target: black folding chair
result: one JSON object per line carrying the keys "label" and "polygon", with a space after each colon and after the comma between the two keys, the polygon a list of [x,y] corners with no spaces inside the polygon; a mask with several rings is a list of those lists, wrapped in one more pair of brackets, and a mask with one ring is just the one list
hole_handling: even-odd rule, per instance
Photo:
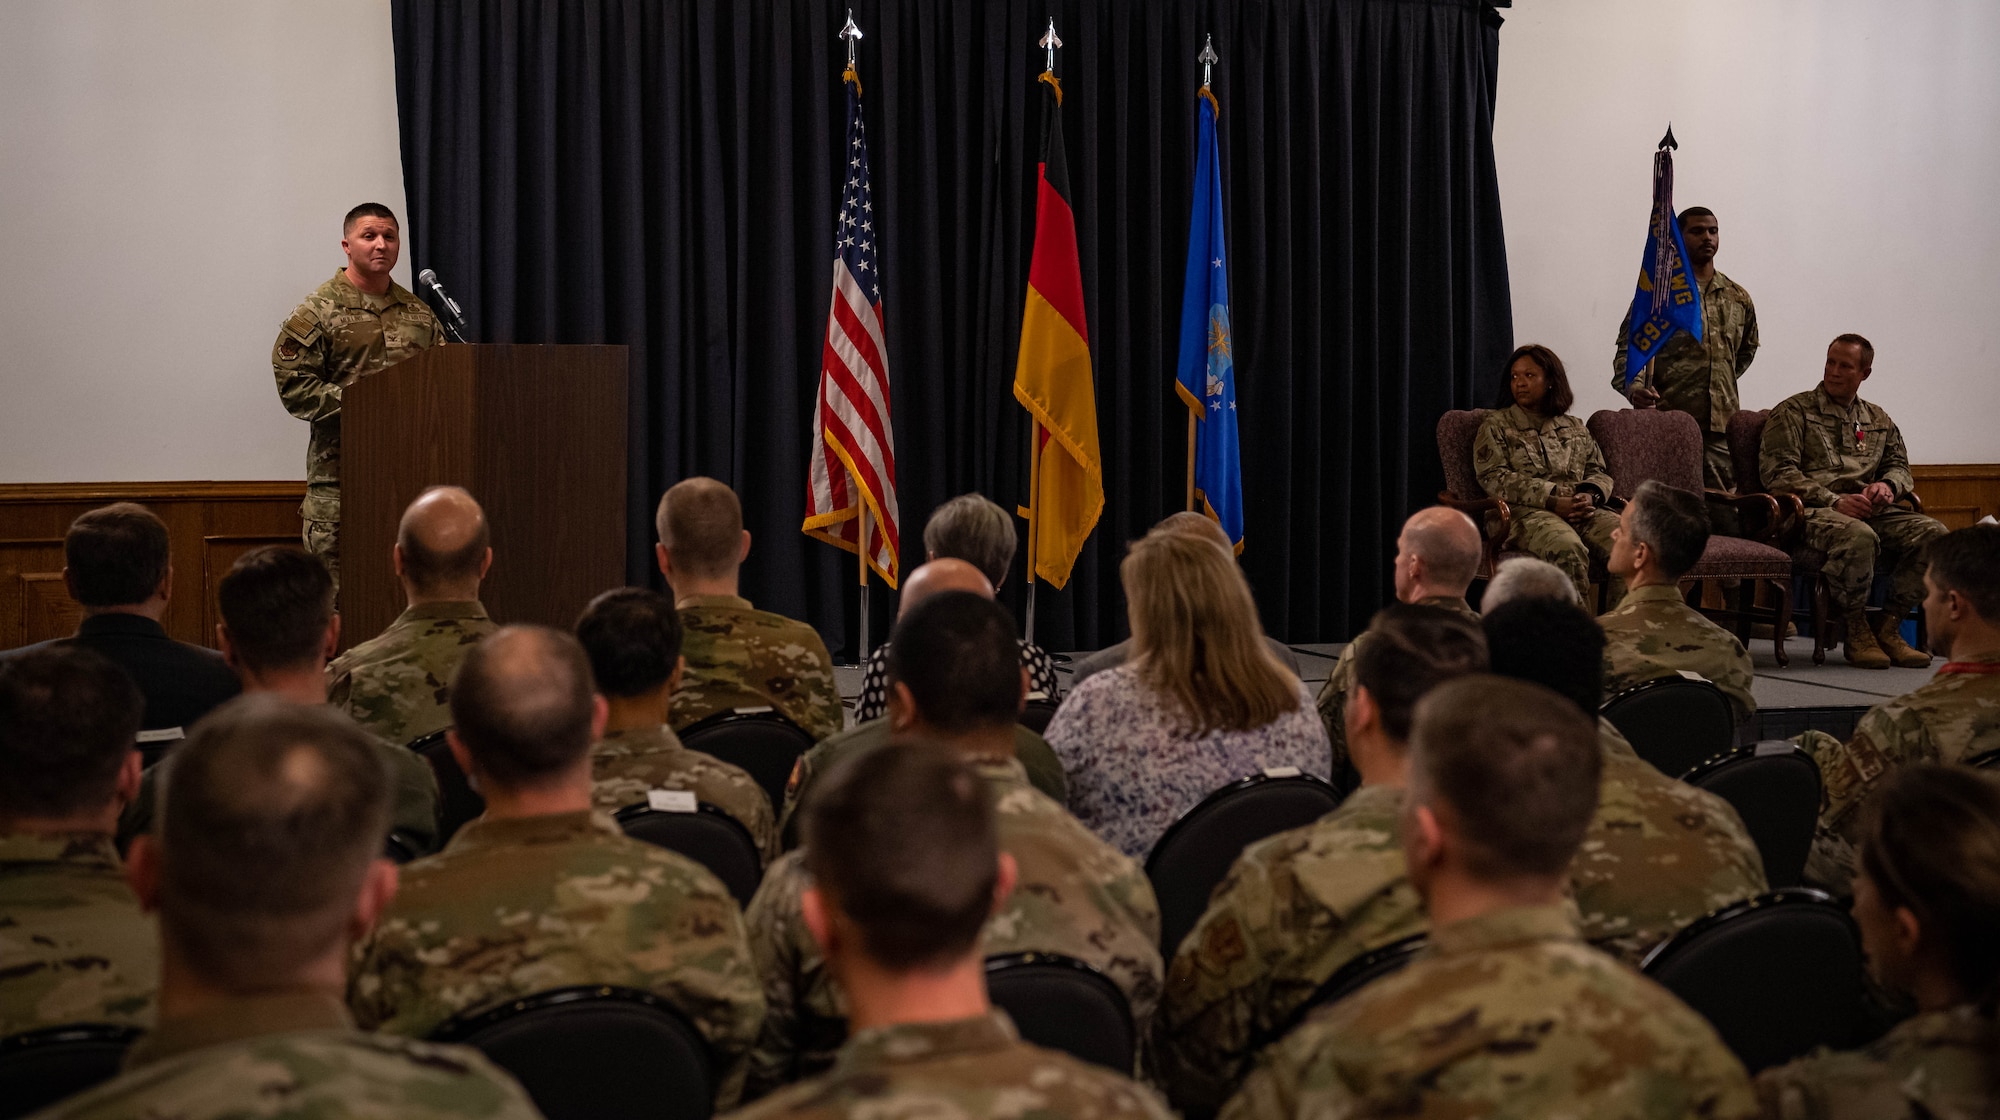
{"label": "black folding chair", "polygon": [[1291,1032],[1317,1009],[1343,1000],[1371,983],[1400,971],[1427,945],[1427,935],[1418,933],[1374,949],[1344,964],[1319,986],[1310,998],[1291,1013],[1277,1028],[1262,1035],[1253,1042],[1252,1050],[1260,1050]]}
{"label": "black folding chair", "polygon": [[1044,734],[1059,705],[1058,701],[1044,697],[1031,697],[1026,701],[1018,722],[1039,735]]}
{"label": "black folding chair", "polygon": [[1623,734],[1639,755],[1668,776],[1681,775],[1702,762],[1733,748],[1736,722],[1734,709],[1726,694],[1710,681],[1674,675],[1645,682],[1619,692],[1602,705],[1601,714]]}
{"label": "black folding chair", "polygon": [[652,993],[615,986],[577,986],[537,993],[480,1013],[454,1018],[431,1035],[432,1040],[472,1045],[519,1081],[547,1120],[703,1120],[712,1115],[716,1084],[712,1057],[704,1039],[679,1011]]}
{"label": "black folding chair", "polygon": [[988,958],[985,965],[988,993],[992,1003],[1007,1012],[1024,1040],[1129,1075],[1134,1071],[1137,1037],[1127,999],[1115,983],[1087,963],[1064,955],[1026,952]]}
{"label": "black folding chair", "polygon": [[1286,767],[1247,777],[1214,792],[1170,825],[1147,857],[1146,870],[1155,890],[1161,912],[1163,952],[1169,959],[1204,912],[1214,889],[1248,845],[1277,833],[1309,824],[1338,807],[1342,799],[1338,791],[1325,780]]}
{"label": "black folding chair", "polygon": [[401,830],[392,830],[385,840],[384,847],[384,856],[399,865],[406,864],[418,858],[418,846],[412,838]]}
{"label": "black folding chair", "polygon": [[1812,756],[1787,740],[1771,740],[1743,747],[1712,758],[1682,775],[1681,780],[1722,797],[1734,807],[1759,850],[1768,884],[1775,889],[1799,885],[1816,829],[1821,793],[1821,773]]}
{"label": "black folding chair", "polygon": [[1819,1046],[1849,1046],[1863,1025],[1863,959],[1859,931],[1847,910],[1820,891],[1795,886],[1725,908],[1699,920],[1651,951],[1642,962],[1641,969],[1705,1017],[1751,1073],[1793,1059]]}
{"label": "black folding chair", "polygon": [[621,808],[614,817],[628,836],[688,857],[713,872],[728,888],[740,905],[747,907],[762,879],[761,857],[754,840],[745,826],[717,806],[702,801],[693,812],[656,810],[642,802]]}
{"label": "black folding chair", "polygon": [[440,849],[464,824],[484,814],[484,798],[473,789],[451,752],[446,741],[447,728],[423,736],[411,742],[408,747],[422,756],[431,767],[439,789],[439,826],[438,841]]}
{"label": "black folding chair", "polygon": [[678,734],[685,748],[701,751],[748,771],[765,790],[776,812],[783,807],[785,789],[798,758],[815,744],[811,735],[771,707],[734,709],[707,717]]}
{"label": "black folding chair", "polygon": [[1987,770],[2000,769],[2000,750],[1994,750],[1967,760],[1966,764],[1972,767]]}
{"label": "black folding chair", "polygon": [[83,1023],[34,1030],[0,1038],[0,1120],[22,1117],[109,1080],[118,1073],[126,1050],[143,1033],[137,1027]]}

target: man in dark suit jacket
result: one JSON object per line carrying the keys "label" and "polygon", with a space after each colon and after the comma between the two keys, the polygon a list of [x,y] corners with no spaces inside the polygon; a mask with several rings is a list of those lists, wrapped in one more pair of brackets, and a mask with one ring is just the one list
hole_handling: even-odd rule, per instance
{"label": "man in dark suit jacket", "polygon": [[117,503],[79,515],[66,533],[64,579],[70,595],[86,609],[76,635],[55,641],[88,647],[110,659],[131,674],[145,700],[141,739],[166,740],[173,729],[188,727],[208,711],[239,693],[241,685],[218,652],[170,639],[160,621],[171,595],[173,574],[166,526],[155,514],[135,503]]}

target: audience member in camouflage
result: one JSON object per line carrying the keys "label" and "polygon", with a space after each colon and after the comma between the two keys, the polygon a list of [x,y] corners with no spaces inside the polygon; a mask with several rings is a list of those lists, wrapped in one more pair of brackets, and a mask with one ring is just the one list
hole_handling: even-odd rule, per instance
{"label": "audience member in camouflage", "polygon": [[385,740],[402,746],[450,725],[448,701],[450,679],[466,649],[497,628],[480,603],[474,602],[433,602],[407,608],[390,627],[375,638],[351,648],[328,665],[329,702]]}
{"label": "audience member in camouflage", "polygon": [[[1858,397],[1859,387],[1872,373],[1873,347],[1860,335],[1842,334],[1830,344],[1820,386],[1787,398],[1771,411],[1763,431],[1759,465],[1766,486],[1773,492],[1795,494],[1805,507],[1804,544],[1825,554],[1821,576],[1847,625],[1847,660],[1867,668],[1927,667],[1930,658],[1906,645],[1897,631],[1902,618],[1922,597],[1923,546],[1947,531],[1940,522],[1894,504],[1914,487],[1902,434],[1885,410]],[[1889,566],[1891,585],[1881,620],[1872,628],[1865,621],[1865,607],[1879,563]]]}
{"label": "audience member in camouflage", "polygon": [[390,278],[400,254],[400,229],[393,213],[378,204],[364,204],[346,215],[341,245],[349,263],[307,297],[284,323],[273,346],[272,364],[280,399],[289,413],[312,424],[307,459],[307,494],[299,512],[305,521],[304,544],[338,577],[339,559],[341,402],[344,389],[355,380],[401,362],[444,339],[440,326],[428,304]]}
{"label": "audience member in camouflage", "polygon": [[662,725],[648,729],[608,732],[592,747],[592,800],[595,809],[608,814],[628,806],[645,803],[651,790],[691,791],[700,802],[714,805],[742,824],[756,844],[763,862],[768,863],[779,855],[777,823],[768,793],[747,771],[702,752],[686,749],[670,728]]}
{"label": "audience member in camouflage", "polygon": [[[1505,501],[1510,506],[1511,526],[1505,547],[1528,553],[1561,567],[1577,586],[1580,602],[1591,603],[1591,563],[1608,560],[1616,516],[1604,508],[1614,489],[1600,450],[1581,419],[1568,414],[1574,398],[1559,358],[1544,346],[1520,346],[1510,360],[1502,394],[1507,400],[1484,418],[1474,440],[1473,463],[1480,485],[1489,496]],[[1615,603],[1622,595],[1622,584],[1611,576],[1609,599]]]}
{"label": "audience member in camouflage", "polygon": [[1700,341],[1687,331],[1674,333],[1627,388],[1628,336],[1631,326],[1629,308],[1620,327],[1614,351],[1611,387],[1638,407],[1657,407],[1692,414],[1704,432],[1704,486],[1719,489],[1734,489],[1733,462],[1726,438],[1727,424],[1740,406],[1737,382],[1751,364],[1760,345],[1754,305],[1746,289],[1715,269],[1713,260],[1719,247],[1719,226],[1714,215],[1704,207],[1688,207],[1680,216],[1690,266],[1700,287],[1704,331]]}

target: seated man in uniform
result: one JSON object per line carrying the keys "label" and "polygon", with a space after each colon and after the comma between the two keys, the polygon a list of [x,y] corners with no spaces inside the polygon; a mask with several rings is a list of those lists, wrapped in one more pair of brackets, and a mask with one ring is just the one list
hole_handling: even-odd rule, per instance
{"label": "seated man in uniform", "polygon": [[[217,585],[218,639],[228,664],[238,675],[245,693],[273,693],[301,705],[326,705],[326,665],[339,641],[340,617],[333,609],[335,591],[330,575],[319,559],[298,549],[274,546],[257,549],[240,557]],[[437,841],[439,792],[434,775],[421,756],[372,736],[379,758],[391,773],[393,798],[391,828],[405,846],[418,853],[431,851]],[[161,772],[172,765],[171,759],[146,771],[139,795],[120,820],[122,842],[152,828]]]}
{"label": "seated man in uniform", "polygon": [[[1904,441],[1887,411],[1858,397],[1860,386],[1871,375],[1874,348],[1859,334],[1841,334],[1829,345],[1821,385],[1783,400],[1769,415],[1762,436],[1760,471],[1771,492],[1794,494],[1805,504],[1805,542],[1826,555],[1821,574],[1845,623],[1847,661],[1863,668],[1926,667],[1931,657],[1908,646],[1900,635],[1901,620],[1923,596],[1922,547],[1947,530],[1941,523],[1893,503],[1913,488]],[[1865,609],[1879,561],[1890,568],[1891,585],[1882,615],[1871,627]]]}
{"label": "seated man in uniform", "polygon": [[670,700],[684,673],[683,632],[678,613],[668,598],[648,589],[618,588],[595,597],[576,622],[575,633],[589,659],[598,693],[609,707],[604,732],[592,749],[593,804],[606,814],[647,801],[650,790],[686,791],[728,814],[744,826],[767,864],[778,855],[777,826],[770,796],[747,771],[708,754],[685,748],[667,722]]}
{"label": "seated man in uniform", "polygon": [[1601,764],[1592,722],[1543,687],[1474,675],[1441,685],[1418,703],[1401,840],[1410,877],[1431,924],[1428,945],[1407,967],[1319,1010],[1269,1050],[1222,1112],[1223,1120],[1287,1120],[1310,1116],[1448,1116],[1589,1117],[1611,1120],[1669,1117],[1745,1120],[1757,1112],[1745,1070],[1706,1022],[1658,984],[1583,943],[1565,907],[1567,872],[1590,828]]}
{"label": "seated man in uniform", "polygon": [[1869,709],[1845,745],[1824,732],[1807,731],[1796,740],[1819,761],[1824,791],[1818,829],[1805,878],[1843,897],[1849,893],[1855,864],[1854,843],[1861,826],[1861,809],[1869,793],[1900,767],[1919,762],[1966,763],[2000,749],[2000,526],[1981,524],[1951,532],[1927,546],[1924,611],[1931,642],[1950,659],[1931,681],[1907,694]]}
{"label": "seated man in uniform", "polygon": [[625,837],[611,820],[591,809],[590,746],[605,722],[605,704],[593,695],[588,661],[573,637],[544,627],[511,625],[473,647],[453,684],[450,752],[485,795],[485,813],[455,834],[442,852],[404,867],[402,891],[356,954],[348,1002],[361,1025],[401,1035],[424,1036],[455,1016],[478,1012],[536,992],[573,985],[614,984],[652,992],[677,1008],[702,1034],[716,1058],[718,1108],[732,1106],[742,1085],[743,1059],[763,1017],[763,999],[736,904],[723,884],[702,866],[676,853]]}
{"label": "seated man in uniform", "polygon": [[[1075,957],[1099,969],[1124,992],[1142,1035],[1161,991],[1160,916],[1154,892],[1141,867],[1095,835],[1050,798],[1031,787],[1015,752],[1015,725],[1026,687],[1013,620],[1000,606],[969,592],[945,592],[924,601],[899,618],[891,646],[891,719],[902,734],[947,748],[979,775],[998,819],[999,844],[1018,866],[1018,887],[988,923],[985,948],[991,954],[1040,950]],[[825,1069],[846,1032],[848,1008],[816,944],[801,922],[801,897],[814,864],[809,850],[789,852],[773,865],[747,913],[770,1010],[753,1059],[751,1096]],[[878,851],[904,853],[920,850],[919,842],[900,837]],[[815,788],[803,811],[809,817],[822,792]],[[857,751],[847,757],[871,757],[878,752]]]}
{"label": "seated man in uniform", "polygon": [[893,1116],[947,1116],[965,1120],[1017,1120],[1025,1116],[1103,1120],[1168,1120],[1170,1113],[1151,1091],[1109,1070],[1019,1041],[1007,1016],[991,1007],[986,994],[982,927],[990,937],[1019,872],[995,826],[1005,809],[996,807],[976,770],[933,744],[912,741],[869,752],[838,764],[805,812],[807,886],[799,893],[797,918],[847,998],[851,1032],[830,1072],[778,1092],[736,1115],[743,1120],[806,1116],[855,1120]]}
{"label": "seated man in uniform", "polygon": [[329,701],[370,731],[393,744],[406,745],[449,725],[448,693],[450,679],[470,646],[497,628],[479,601],[479,586],[492,562],[489,529],[482,509],[469,493],[453,485],[429,488],[405,510],[390,560],[406,597],[406,610],[382,633],[349,649],[328,666]]}
{"label": "seated man in uniform", "polygon": [[[1410,516],[1399,533],[1393,569],[1395,596],[1400,603],[1431,605],[1454,611],[1476,623],[1478,616],[1467,603],[1465,595],[1476,573],[1483,546],[1479,529],[1464,513],[1444,507],[1428,507]],[[1334,776],[1339,779],[1350,764],[1342,710],[1352,683],[1355,659],[1371,638],[1365,629],[1344,648],[1315,700],[1331,744]]]}
{"label": "seated man in uniform", "polygon": [[133,747],[144,702],[129,676],[109,660],[85,648],[56,646],[30,651],[0,664],[0,1036],[67,1023],[92,1022],[151,1027],[158,980],[157,938],[126,881],[113,841],[119,810],[138,793],[141,757]]}
{"label": "seated man in uniform", "polygon": [[736,493],[721,482],[700,476],[676,484],[663,495],[656,513],[656,558],[683,619],[686,672],[673,697],[669,723],[679,732],[717,713],[746,708],[773,708],[818,740],[841,730],[845,718],[832,673],[831,655],[810,625],[755,608],[739,594],[739,570],[752,544]]}
{"label": "seated man in uniform", "polygon": [[1629,590],[1620,604],[1597,620],[1607,636],[1604,658],[1604,690],[1608,696],[1650,680],[1690,671],[1717,685],[1731,700],[1739,723],[1756,710],[1751,688],[1755,667],[1739,639],[1687,605],[1679,590],[1679,580],[1699,561],[1710,535],[1708,515],[1702,497],[1650,480],[1640,486],[1623,511],[1614,534],[1609,570],[1624,580]]}
{"label": "seated man in uniform", "polygon": [[340,1001],[348,950],[396,891],[396,869],[378,854],[390,822],[388,781],[371,738],[338,713],[269,695],[236,700],[203,722],[172,763],[158,835],[138,838],[131,853],[132,878],[142,902],[160,915],[161,969],[159,1027],[129,1050],[123,1075],[39,1115],[48,1120],[125,1120],[139,1116],[199,1120],[254,1116],[393,1116],[414,1120],[532,1120],[540,1115],[517,1083],[470,1047],[436,1045],[357,1032]]}
{"label": "seated man in uniform", "polygon": [[1407,776],[1407,743],[1416,702],[1435,685],[1487,667],[1485,639],[1476,617],[1447,606],[1397,604],[1377,613],[1355,659],[1342,714],[1361,786],[1338,809],[1310,825],[1254,843],[1240,857],[1173,958],[1154,1036],[1156,1065],[1173,1104],[1191,1119],[1210,1115],[1235,1090],[1258,1048],[1282,1035],[1320,986],[1354,958],[1423,930],[1423,919],[1405,873],[1398,837]]}
{"label": "seated man in uniform", "polygon": [[1602,776],[1597,807],[1584,841],[1584,854],[1571,869],[1571,889],[1581,913],[1584,938],[1636,966],[1650,949],[1691,922],[1719,908],[1763,894],[1768,889],[1760,854],[1733,806],[1716,795],[1670,778],[1640,757],[1611,724],[1597,715],[1602,698],[1603,631],[1579,607],[1558,600],[1519,600],[1486,612],[1483,618],[1493,672],[1539,684],[1563,696],[1598,725]]}

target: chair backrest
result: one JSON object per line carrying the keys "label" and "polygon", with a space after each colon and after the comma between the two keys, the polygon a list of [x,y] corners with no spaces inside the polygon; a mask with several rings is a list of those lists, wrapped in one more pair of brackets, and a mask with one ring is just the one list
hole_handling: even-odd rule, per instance
{"label": "chair backrest", "polygon": [[1994,750],[1967,760],[1965,764],[1975,768],[1989,770],[2000,769],[2000,750]]}
{"label": "chair backrest", "polygon": [[1761,438],[1770,410],[1740,410],[1733,414],[1726,428],[1726,436],[1733,462],[1736,488],[1739,493],[1747,494],[1767,492],[1761,476]]}
{"label": "chair backrest", "polygon": [[1722,910],[1695,922],[1650,952],[1642,962],[1641,969],[1706,1018],[1751,1073],[1802,1055],[1820,1045],[1849,1046],[1862,1019],[1863,961],[1859,931],[1846,909],[1820,891],[1790,887]]}
{"label": "chair backrest", "polygon": [[401,830],[392,830],[385,839],[383,855],[398,865],[409,863],[418,857],[417,845],[411,837]]}
{"label": "chair backrest", "polygon": [[34,1030],[0,1038],[0,1120],[14,1120],[93,1087],[117,1075],[126,1050],[143,1033],[136,1027],[83,1023]]}
{"label": "chair backrest", "polygon": [[1269,836],[1311,823],[1339,806],[1342,796],[1329,782],[1286,767],[1247,777],[1215,791],[1176,820],[1162,835],[1148,855],[1145,868],[1155,890],[1161,912],[1163,953],[1169,958],[1206,908],[1211,894],[1246,846]]}
{"label": "chair backrest", "polygon": [[1318,1008],[1344,999],[1371,983],[1400,971],[1427,943],[1427,935],[1420,933],[1384,945],[1348,961],[1323,982],[1308,1000],[1297,1008],[1274,1029],[1253,1042],[1253,1050],[1259,1050],[1292,1031]]}
{"label": "chair backrest", "polygon": [[704,866],[726,885],[741,906],[747,907],[760,883],[762,874],[761,857],[754,840],[745,826],[714,804],[698,803],[694,811],[657,810],[644,802],[623,807],[614,816],[627,836],[681,854]]}
{"label": "chair backrest", "polygon": [[786,786],[798,758],[815,744],[811,734],[771,708],[745,708],[714,714],[679,733],[684,747],[704,752],[748,771],[767,792],[775,811],[783,806]]}
{"label": "chair backrest", "polygon": [[1025,704],[1018,722],[1039,735],[1045,734],[1048,726],[1060,704],[1057,700],[1045,699],[1029,699]]}
{"label": "chair backrest", "polygon": [[1773,740],[1742,747],[1706,761],[1683,774],[1681,780],[1718,795],[1734,807],[1759,850],[1769,886],[1776,888],[1799,886],[1815,832],[1821,795],[1821,773],[1812,756],[1788,740]]}
{"label": "chair backrest", "polygon": [[1592,414],[1586,426],[1602,452],[1614,485],[1613,497],[1629,500],[1642,482],[1656,481],[1700,495],[1704,492],[1702,431],[1692,416],[1684,412],[1629,408],[1620,410],[1602,410]]}
{"label": "chair backrest", "polygon": [[1066,956],[1028,952],[988,958],[985,967],[989,999],[1010,1016],[1023,1039],[1036,1045],[1065,1052],[1078,1059],[1131,1075],[1135,1067],[1137,1036],[1126,997],[1116,984],[1085,962]]}
{"label": "chair backrest", "polygon": [[431,768],[439,789],[439,825],[438,842],[440,848],[465,824],[484,814],[484,798],[472,787],[450,751],[446,740],[447,728],[420,737],[409,744],[409,748],[422,756]]}
{"label": "chair backrest", "polygon": [[1447,492],[1453,497],[1463,501],[1477,501],[1487,496],[1478,481],[1473,462],[1473,444],[1479,427],[1490,410],[1486,409],[1448,410],[1440,416],[1437,428],[1437,441]]}
{"label": "chair backrest", "polygon": [[537,993],[490,1010],[452,1020],[432,1034],[432,1040],[472,1045],[518,1080],[547,1120],[602,1120],[643,1117],[659,1120],[706,1120],[712,1114],[715,1085],[713,1059],[702,1036],[680,1012],[652,993],[613,986],[578,986]]}
{"label": "chair backrest", "polygon": [[1602,707],[1602,715],[1629,740],[1638,754],[1668,776],[1678,776],[1733,747],[1736,714],[1726,694],[1711,682],[1676,675],[1643,682],[1610,697]]}

